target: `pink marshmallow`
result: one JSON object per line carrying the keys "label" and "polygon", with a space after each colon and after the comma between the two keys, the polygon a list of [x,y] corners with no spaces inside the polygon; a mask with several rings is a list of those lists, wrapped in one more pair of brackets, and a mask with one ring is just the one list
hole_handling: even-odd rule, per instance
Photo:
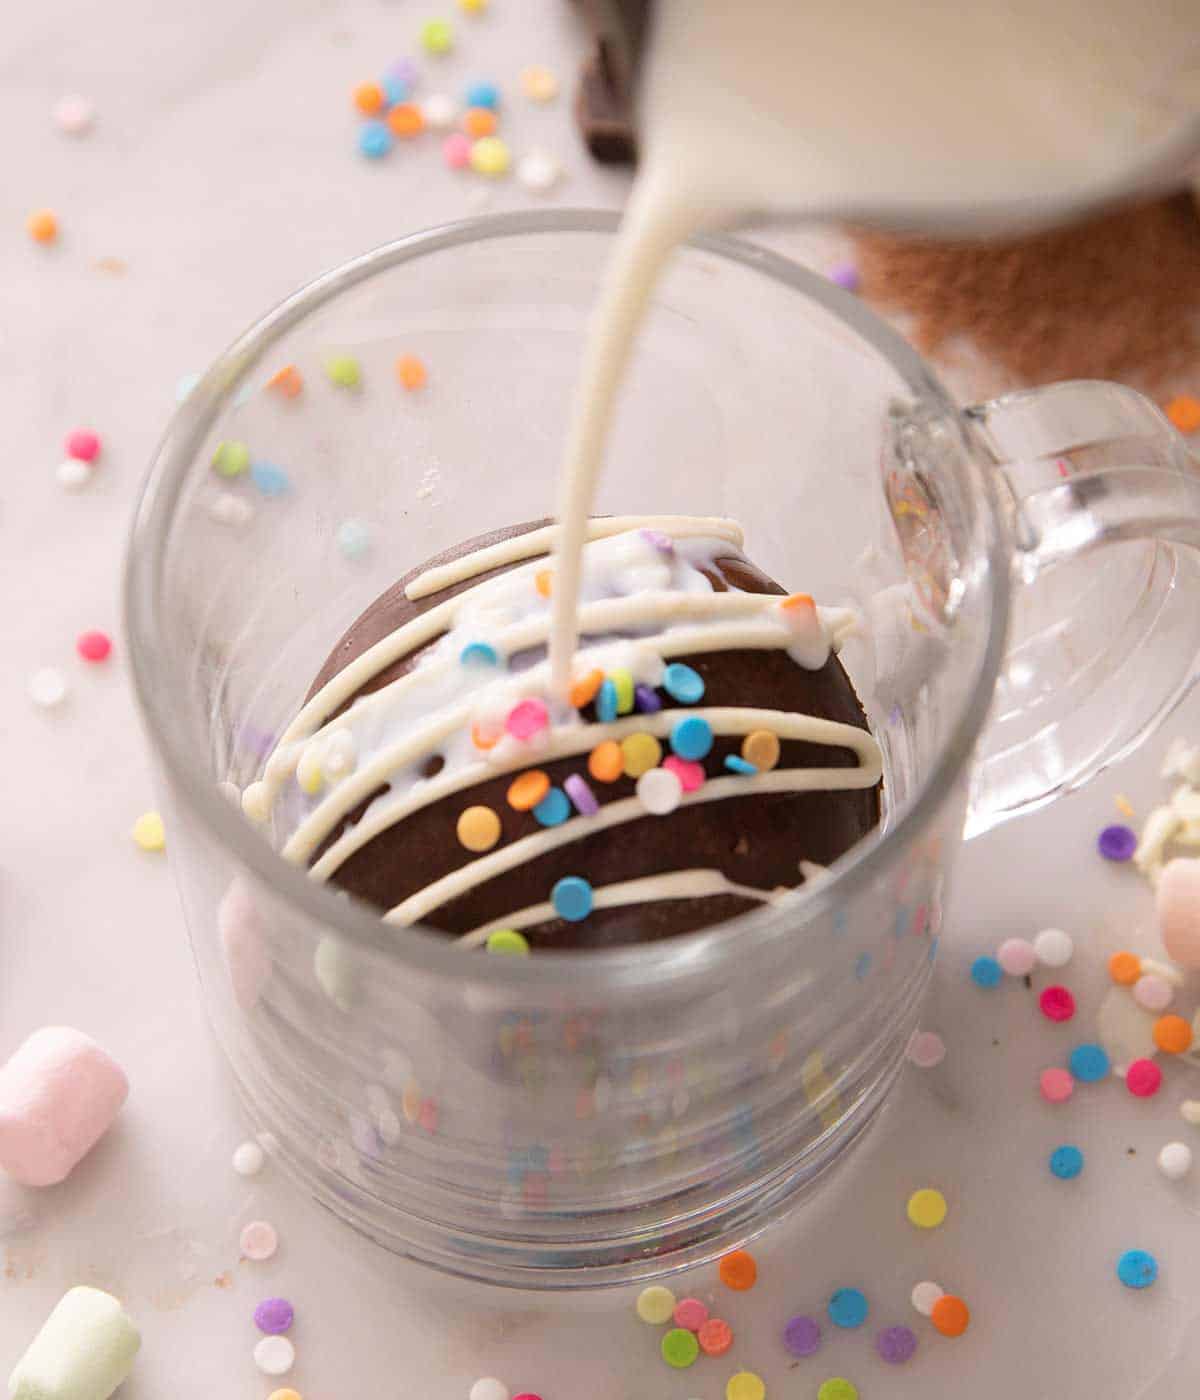
{"label": "pink marshmallow", "polygon": [[1200,969],[1200,858],[1174,858],[1162,868],[1157,889],[1157,910],[1160,933],[1165,949],[1173,961],[1188,969]]}
{"label": "pink marshmallow", "polygon": [[129,1085],[124,1071],[98,1044],[76,1029],[48,1026],[31,1034],[0,1070],[0,1166],[23,1185],[44,1186],[61,1182],[109,1129],[128,1094]]}

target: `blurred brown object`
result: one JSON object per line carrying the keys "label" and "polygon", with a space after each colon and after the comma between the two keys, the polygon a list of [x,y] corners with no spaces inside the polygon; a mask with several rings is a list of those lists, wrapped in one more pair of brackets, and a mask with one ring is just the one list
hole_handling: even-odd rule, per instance
{"label": "blurred brown object", "polygon": [[575,105],[575,118],[590,153],[597,161],[610,164],[626,164],[636,162],[637,150],[633,116],[633,97],[636,69],[645,38],[650,0],[576,0],[594,39],[591,50],[582,65]]}
{"label": "blurred brown object", "polygon": [[1190,193],[1123,210],[1070,227],[999,243],[949,242],[853,229],[863,296],[880,306],[912,315],[911,339],[924,354],[952,351],[954,341],[965,340],[1021,383],[1038,384],[1068,378],[1114,378],[1153,392],[1190,365],[1200,378],[1200,214]]}

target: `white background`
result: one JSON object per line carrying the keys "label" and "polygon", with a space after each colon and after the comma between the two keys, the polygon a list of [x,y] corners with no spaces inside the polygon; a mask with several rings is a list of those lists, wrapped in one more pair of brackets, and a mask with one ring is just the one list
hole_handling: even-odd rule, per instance
{"label": "white background", "polygon": [[[119,563],[129,506],[182,374],[199,369],[254,317],[309,276],[373,244],[450,217],[537,202],[512,181],[492,187],[442,169],[432,138],[373,167],[356,156],[349,88],[409,51],[427,7],[351,0],[215,0],[188,6],[164,0],[47,0],[5,8],[0,35],[0,588],[4,660],[0,699],[0,1055],[42,1023],[74,1024],[99,1038],[129,1070],[134,1090],[118,1127],[65,1186],[32,1194],[0,1182],[0,1366],[11,1365],[65,1287],[87,1281],[120,1293],[145,1333],[128,1400],[252,1400],[275,1388],[251,1364],[253,1304],[273,1292],[293,1299],[299,1361],[289,1381],[309,1400],[346,1400],[353,1395],[463,1400],[473,1378],[490,1373],[551,1400],[718,1400],[738,1366],[761,1371],[773,1396],[811,1397],[827,1374],[854,1378],[865,1400],[961,1395],[976,1400],[1185,1400],[1200,1381],[1200,1185],[1165,1183],[1152,1164],[1158,1145],[1194,1133],[1177,1116],[1178,1101],[1200,1089],[1194,1070],[1172,1065],[1159,1098],[1137,1103],[1115,1082],[1088,1088],[1057,1110],[1038,1100],[1035,1075],[1090,1031],[1110,950],[1152,946],[1152,898],[1136,876],[1097,860],[1093,840],[1122,789],[1143,815],[1163,789],[1156,773],[1162,741],[1078,797],[979,841],[962,853],[929,1020],[951,1050],[940,1070],[910,1071],[866,1145],[813,1204],[757,1245],[761,1283],[751,1295],[724,1295],[709,1269],[686,1282],[733,1322],[738,1340],[729,1356],[672,1374],[623,1293],[559,1302],[490,1296],[430,1277],[346,1233],[268,1170],[248,1184],[229,1170],[230,1151],[246,1135],[203,1020],[167,861],[134,848],[128,827],[154,801],[120,643],[106,668],[87,668],[73,656],[73,637],[87,626],[117,631]],[[571,176],[555,197],[572,204],[619,204],[627,178],[588,165],[569,122],[569,86],[581,36],[566,0],[497,0],[484,21],[454,14],[460,48],[424,86],[456,92],[468,77],[494,77],[510,95],[503,127],[517,154],[537,143],[563,156]],[[1072,930],[1081,951],[1066,976],[1082,1007],[1073,1027],[1049,1027],[1019,983],[984,995],[965,973],[975,953],[1050,923]],[[817,1359],[791,1365],[777,1338],[784,1321],[846,1283],[866,1289],[876,1323],[909,1322],[922,1339],[915,1361],[896,1372],[875,1359],[867,1331],[832,1339]],[[946,1342],[910,1310],[907,1292],[922,1277],[964,1294],[975,1314],[967,1337]],[[88,423],[104,435],[104,458],[89,492],[67,497],[53,479],[65,431]],[[941,1231],[919,1235],[903,1218],[909,1190],[936,1183],[949,1196],[950,1216]],[[93,135],[75,142],[54,130],[50,108],[68,90],[91,96],[100,116]],[[1155,1251],[1163,1269],[1158,1286],[1137,1296],[1116,1284],[1115,1257],[1133,1245]],[[535,109],[515,94],[519,69],[535,61],[557,69],[567,90],[554,107]],[[238,1263],[237,1231],[253,1217],[274,1221],[284,1244],[270,1265]],[[27,676],[42,664],[62,667],[73,689],[61,712],[36,712],[26,697]],[[23,234],[27,212],[44,204],[58,210],[64,233],[55,249],[35,248]],[[1076,1183],[1053,1181],[1044,1160],[1060,1141],[1080,1143],[1088,1165]],[[773,241],[826,269],[840,252],[832,236],[789,234]],[[1187,704],[1169,731],[1200,734],[1200,706]],[[103,258],[121,258],[123,274],[97,268]]]}

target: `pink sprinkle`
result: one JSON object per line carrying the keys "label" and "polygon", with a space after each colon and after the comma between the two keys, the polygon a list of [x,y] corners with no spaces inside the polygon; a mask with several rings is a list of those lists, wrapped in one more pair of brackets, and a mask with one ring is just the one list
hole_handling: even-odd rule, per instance
{"label": "pink sprinkle", "polygon": [[1025,939],[1011,938],[1001,944],[996,954],[997,960],[1006,974],[1016,977],[1022,977],[1031,973],[1037,962],[1036,954],[1032,943]]}
{"label": "pink sprinkle", "polygon": [[1071,992],[1065,987],[1056,985],[1044,989],[1039,998],[1040,1009],[1047,1018],[1056,1022],[1066,1022],[1074,1016],[1076,1008],[1075,1000]]}
{"label": "pink sprinkle", "polygon": [[98,630],[91,630],[81,633],[76,640],[76,648],[79,655],[86,661],[95,663],[105,661],[109,656],[112,649],[112,640],[105,632]]}
{"label": "pink sprinkle", "polygon": [[464,133],[454,133],[446,137],[442,147],[443,158],[446,165],[452,169],[463,169],[469,165],[471,144],[470,140]]}
{"label": "pink sprinkle", "polygon": [[240,1236],[240,1249],[243,1256],[252,1261],[261,1262],[271,1258],[276,1252],[278,1245],[277,1233],[270,1223],[263,1221],[255,1221],[247,1224],[243,1229]]}
{"label": "pink sprinkle", "polygon": [[1157,1012],[1165,1010],[1172,1002],[1174,994],[1171,985],[1163,978],[1154,974],[1146,974],[1138,979],[1133,988],[1132,995],[1137,1004],[1148,1010]]}
{"label": "pink sprinkle", "polygon": [[1047,1101],[1054,1103],[1064,1102],[1071,1097],[1074,1087],[1074,1079],[1066,1069],[1056,1067],[1044,1070],[1040,1077],[1040,1092]]}
{"label": "pink sprinkle", "polygon": [[689,1297],[679,1301],[674,1309],[673,1320],[678,1327],[695,1332],[708,1320],[709,1311],[706,1305],[698,1299]]}
{"label": "pink sprinkle", "polygon": [[65,441],[65,450],[68,457],[89,463],[95,460],[99,454],[101,444],[97,433],[87,429],[76,429],[69,433]]}
{"label": "pink sprinkle", "polygon": [[438,1122],[438,1110],[436,1101],[432,1098],[424,1098],[421,1103],[418,1118],[419,1124],[427,1133],[432,1134],[436,1133]]}
{"label": "pink sprinkle", "polygon": [[705,770],[700,762],[682,759],[676,755],[671,755],[662,761],[662,767],[672,772],[678,779],[684,792],[694,791],[701,787],[705,781]]}
{"label": "pink sprinkle", "polygon": [[504,724],[509,734],[520,740],[528,740],[548,725],[549,715],[545,703],[539,699],[531,698],[519,702],[509,713]]}
{"label": "pink sprinkle", "polygon": [[1157,1093],[1162,1083],[1162,1071],[1151,1059],[1137,1059],[1130,1064],[1126,1073],[1126,1085],[1130,1093],[1138,1097],[1151,1097]]}
{"label": "pink sprinkle", "polygon": [[917,1067],[926,1069],[935,1067],[945,1059],[946,1047],[941,1037],[935,1032],[917,1030],[911,1037],[906,1050],[907,1058]]}
{"label": "pink sprinkle", "polygon": [[524,1392],[512,1398],[515,1400],[541,1400],[541,1397],[533,1393]]}

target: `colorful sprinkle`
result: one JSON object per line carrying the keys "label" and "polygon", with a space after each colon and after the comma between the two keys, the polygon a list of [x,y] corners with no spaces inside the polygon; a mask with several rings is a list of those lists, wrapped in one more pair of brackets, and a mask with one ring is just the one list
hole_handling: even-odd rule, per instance
{"label": "colorful sprinkle", "polygon": [[370,548],[371,535],[369,526],[360,520],[348,519],[339,524],[335,537],[338,550],[346,559],[357,560],[366,556]]}
{"label": "colorful sprinkle", "polygon": [[1111,956],[1108,963],[1108,969],[1111,980],[1118,985],[1131,986],[1137,982],[1141,975],[1141,961],[1135,954],[1125,951],[1120,951]]}
{"label": "colorful sprinkle", "polygon": [[1138,843],[1138,837],[1132,829],[1125,825],[1116,824],[1105,827],[1097,837],[1097,849],[1103,858],[1116,862],[1127,862],[1133,855]]}
{"label": "colorful sprinkle", "polygon": [[1139,1098],[1153,1097],[1159,1090],[1162,1082],[1162,1071],[1154,1061],[1145,1058],[1135,1060],[1128,1066],[1125,1077],[1126,1086],[1130,1093]]}
{"label": "colorful sprinkle", "polygon": [[805,1315],[794,1315],[785,1325],[783,1333],[784,1346],[791,1355],[797,1357],[810,1357],[818,1351],[821,1344],[821,1328],[816,1319]]}
{"label": "colorful sprinkle", "polygon": [[691,715],[676,722],[671,731],[670,741],[673,751],[682,759],[692,761],[703,759],[711,750],[713,742],[713,735],[711,727],[706,720],[697,715]]}
{"label": "colorful sprinkle", "polygon": [[933,1305],[930,1312],[930,1318],[933,1325],[938,1332],[947,1337],[957,1337],[963,1335],[969,1326],[970,1314],[967,1304],[959,1297],[949,1294],[943,1294]]}
{"label": "colorful sprinkle", "polygon": [[1100,1044],[1086,1043],[1073,1048],[1069,1060],[1069,1069],[1074,1078],[1080,1082],[1091,1083],[1100,1081],[1109,1075],[1111,1068],[1109,1056]]}
{"label": "colorful sprinkle", "polygon": [[[475,1381],[468,1394],[467,1400],[511,1400],[511,1394],[507,1386],[497,1378],[489,1377],[484,1377]],[[273,1400],[272,1396],[267,1400]]]}
{"label": "colorful sprinkle", "polygon": [[38,243],[47,244],[54,242],[59,232],[57,216],[50,209],[41,209],[30,214],[26,222],[26,229],[32,240]]}
{"label": "colorful sprinkle", "polygon": [[506,800],[513,809],[519,811],[530,811],[540,803],[550,790],[550,778],[543,770],[528,770],[514,779],[507,789]]}
{"label": "colorful sprinkle", "polygon": [[298,397],[303,390],[303,378],[297,367],[293,364],[287,364],[273,374],[266,382],[266,389],[289,399]]}
{"label": "colorful sprinkle", "polygon": [[666,666],[663,674],[662,687],[679,704],[694,704],[704,697],[705,687],[702,677],[692,668],[682,663],[673,663]]}
{"label": "colorful sprinkle", "polygon": [[619,742],[623,757],[623,771],[625,776],[635,780],[658,765],[662,756],[661,745],[655,736],[644,732],[639,732],[628,736]]}
{"label": "colorful sprinkle", "polygon": [[555,827],[565,822],[571,814],[571,803],[562,789],[552,786],[542,800],[532,809],[534,818],[544,827]]}
{"label": "colorful sprinkle", "polygon": [[1053,1103],[1061,1103],[1066,1101],[1072,1096],[1074,1089],[1074,1079],[1067,1069],[1053,1067],[1042,1071],[1039,1080],[1040,1092],[1047,1101]]}
{"label": "colorful sprinkle", "polygon": [[262,1262],[271,1258],[276,1253],[278,1246],[278,1236],[273,1226],[264,1221],[255,1221],[246,1225],[241,1232],[239,1242],[240,1252],[246,1259],[256,1262]]}
{"label": "colorful sprinkle", "polygon": [[648,812],[655,815],[665,815],[677,809],[684,790],[680,778],[665,765],[648,771],[637,780],[636,795]]}
{"label": "colorful sprinkle", "polygon": [[971,966],[970,973],[972,981],[979,987],[983,989],[992,989],[999,985],[1003,977],[1003,970],[1000,964],[995,958],[984,955],[975,959]]}
{"label": "colorful sprinkle", "polygon": [[946,1053],[945,1043],[936,1032],[918,1030],[911,1036],[906,1050],[907,1058],[919,1068],[926,1069],[934,1068],[944,1060]]}
{"label": "colorful sprinkle", "polygon": [[266,1336],[261,1339],[254,1348],[253,1356],[256,1365],[263,1374],[274,1376],[284,1375],[291,1370],[295,1360],[295,1350],[290,1340],[283,1336]]}
{"label": "colorful sprinkle", "polygon": [[112,641],[108,634],[100,630],[89,630],[79,634],[76,640],[76,649],[79,656],[88,663],[99,663],[108,659],[112,650]]}
{"label": "colorful sprinkle", "polygon": [[501,837],[501,821],[496,812],[488,806],[476,805],[467,808],[460,814],[456,826],[456,835],[461,845],[470,852],[479,853],[492,849]]}
{"label": "colorful sprinkle", "polygon": [[589,915],[593,906],[593,890],[589,882],[581,877],[567,876],[556,882],[551,891],[551,901],[558,916],[570,922],[580,922]]}
{"label": "colorful sprinkle", "polygon": [[652,1285],[645,1288],[639,1293],[635,1305],[635,1310],[639,1319],[650,1325],[662,1325],[671,1320],[676,1303],[675,1295],[666,1287],[659,1285]]}
{"label": "colorful sprinkle", "polygon": [[604,681],[604,672],[598,669],[594,669],[572,682],[568,695],[569,702],[575,709],[582,709],[594,699]]}
{"label": "colorful sprinkle", "polygon": [[1059,968],[1067,965],[1072,958],[1074,949],[1073,940],[1064,930],[1049,928],[1038,933],[1032,941],[1039,963],[1049,968]]}
{"label": "colorful sprinkle", "polygon": [[1181,1180],[1190,1173],[1193,1163],[1192,1149],[1182,1142],[1168,1142],[1158,1153],[1156,1163],[1161,1173],[1170,1180]]}
{"label": "colorful sprinkle", "polygon": [[836,285],[852,293],[858,291],[861,279],[857,268],[853,263],[845,262],[836,265],[830,270],[829,279]]}
{"label": "colorful sprinkle", "polygon": [[64,676],[55,668],[46,667],[35,671],[30,677],[28,683],[28,692],[31,700],[37,707],[47,709],[57,707],[66,697],[68,689]]}
{"label": "colorful sprinkle", "polygon": [[156,811],[150,810],[139,816],[133,824],[131,835],[136,845],[142,850],[148,852],[160,852],[165,849],[165,828],[161,815]]}
{"label": "colorful sprinkle", "polygon": [[724,1355],[733,1344],[734,1336],[731,1326],[723,1319],[710,1317],[698,1330],[697,1339],[701,1349],[706,1355],[716,1357]]}
{"label": "colorful sprinkle", "polygon": [[547,727],[549,722],[549,713],[545,702],[535,697],[530,697],[517,703],[509,712],[505,721],[505,727],[508,733],[518,740],[527,741]]}
{"label": "colorful sprinkle", "polygon": [[60,131],[67,135],[78,136],[86,134],[94,126],[95,110],[93,103],[85,97],[77,94],[70,94],[62,97],[55,104],[53,110],[54,123]]}
{"label": "colorful sprinkle", "polygon": [[589,755],[587,764],[590,775],[599,782],[610,783],[617,781],[622,775],[624,767],[624,758],[619,744],[613,740],[606,740],[594,748]]}
{"label": "colorful sprinkle", "polygon": [[840,1288],[833,1293],[827,1307],[829,1319],[837,1327],[847,1329],[857,1328],[863,1325],[868,1317],[869,1306],[865,1296],[858,1288]]}
{"label": "colorful sprinkle", "polygon": [[343,354],[333,356],[326,360],[324,367],[328,377],[333,384],[345,388],[355,388],[361,384],[361,370],[359,362],[355,357]]}
{"label": "colorful sprinkle", "polygon": [[915,1353],[917,1346],[917,1338],[910,1328],[902,1325],[897,1325],[881,1330],[877,1336],[875,1344],[877,1353],[885,1363],[895,1365],[909,1361]]}
{"label": "colorful sprinkle", "polygon": [[402,387],[408,391],[415,391],[424,387],[427,381],[427,370],[425,364],[416,356],[409,354],[405,354],[398,357],[395,363],[395,373]]}
{"label": "colorful sprinkle", "polygon": [[582,815],[587,816],[594,815],[599,809],[599,804],[587,782],[581,775],[571,774],[564,780],[563,788],[578,812]]}
{"label": "colorful sprinkle", "polygon": [[382,86],[378,82],[362,82],[354,88],[352,95],[353,106],[364,116],[374,116],[379,114],[384,108],[386,104],[386,95]]}
{"label": "colorful sprinkle", "polygon": [[610,723],[616,719],[618,712],[618,702],[616,685],[611,678],[606,678],[602,683],[599,689],[596,700],[596,715],[598,720],[603,723]]}
{"label": "colorful sprinkle", "polygon": [[392,135],[385,122],[373,119],[363,123],[358,133],[357,142],[359,151],[364,157],[374,160],[381,159],[390,152],[394,144]]}
{"label": "colorful sprinkle", "polygon": [[261,1332],[268,1335],[275,1335],[286,1333],[290,1328],[294,1320],[294,1307],[288,1300],[281,1298],[268,1298],[259,1303],[254,1312],[254,1322]]}
{"label": "colorful sprinkle", "polygon": [[1137,1290],[1143,1289],[1153,1284],[1158,1276],[1158,1265],[1154,1256],[1145,1250],[1133,1249],[1122,1254],[1117,1263],[1117,1277],[1124,1286]]}
{"label": "colorful sprinkle", "polygon": [[468,136],[476,139],[491,136],[497,129],[498,121],[496,113],[490,109],[479,107],[471,107],[463,115],[462,121],[463,129]]}
{"label": "colorful sprinkle", "polygon": [[387,115],[387,124],[390,131],[396,138],[405,140],[414,138],[424,130],[424,118],[420,107],[412,103],[402,102],[391,108]]}
{"label": "colorful sprinkle", "polygon": [[1011,938],[1003,942],[997,951],[996,958],[1004,972],[1010,976],[1023,977],[1031,973],[1037,963],[1037,956],[1033,944],[1027,940],[1019,938]]}
{"label": "colorful sprinkle", "polygon": [[752,776],[758,772],[757,768],[751,763],[737,755],[729,754],[724,757],[723,764],[727,770],[741,776]]}
{"label": "colorful sprinkle", "polygon": [[699,1354],[699,1344],[694,1331],[678,1327],[670,1330],[663,1336],[661,1343],[661,1354],[668,1365],[678,1369],[690,1367],[696,1360]]}
{"label": "colorful sprinkle", "polygon": [[386,74],[381,83],[386,103],[389,107],[407,102],[411,94],[412,84],[399,74]]}
{"label": "colorful sprinkle", "polygon": [[246,472],[250,464],[250,452],[246,444],[238,441],[224,441],[217,446],[210,464],[219,476],[233,478]]}
{"label": "colorful sprinkle", "polygon": [[1056,1178],[1063,1180],[1070,1180],[1079,1176],[1084,1167],[1084,1156],[1081,1150],[1073,1145],[1061,1145],[1052,1152],[1049,1159],[1049,1169]]}
{"label": "colorful sprinkle", "polygon": [[1074,1017],[1076,1009],[1075,999],[1069,989],[1060,985],[1044,988],[1039,997],[1039,1006],[1042,1013],[1047,1019],[1056,1022],[1066,1022]]}
{"label": "colorful sprinkle", "polygon": [[250,469],[251,480],[257,490],[265,497],[277,497],[287,493],[291,485],[289,476],[284,469],[272,463],[264,461],[258,461],[253,463]]}
{"label": "colorful sprinkle", "polygon": [[722,1257],[718,1265],[718,1275],[724,1285],[734,1291],[746,1291],[753,1287],[757,1279],[757,1264],[752,1255],[744,1250],[735,1250]]}
{"label": "colorful sprinkle", "polygon": [[471,143],[469,138],[461,132],[453,132],[445,138],[442,147],[443,162],[450,168],[456,170],[468,168],[471,158]]}
{"label": "colorful sprinkle", "polygon": [[237,1175],[248,1178],[255,1176],[261,1171],[265,1163],[266,1153],[258,1141],[248,1140],[237,1147],[232,1156],[232,1167]]}
{"label": "colorful sprinkle", "polygon": [[93,472],[89,464],[74,458],[67,457],[58,466],[55,473],[58,484],[66,491],[77,492],[91,484]]}
{"label": "colorful sprinkle", "polygon": [[450,52],[454,44],[453,28],[450,22],[444,19],[429,19],[422,24],[419,33],[419,40],[423,48],[431,55],[439,56]]}
{"label": "colorful sprinkle", "polygon": [[470,83],[467,87],[463,97],[464,105],[470,108],[481,108],[495,110],[500,106],[500,90],[494,82],[481,80]]}
{"label": "colorful sprinkle", "polygon": [[857,1387],[847,1379],[842,1377],[831,1377],[822,1382],[817,1393],[817,1400],[859,1400],[859,1393]]}
{"label": "colorful sprinkle", "polygon": [[540,194],[548,192],[556,186],[563,177],[564,171],[563,165],[556,156],[542,149],[535,149],[528,152],[518,161],[516,173],[518,181],[529,191]]}
{"label": "colorful sprinkle", "polygon": [[705,783],[706,775],[702,763],[682,759],[674,754],[663,759],[662,767],[674,775],[679,781],[684,792],[692,792],[697,790]]}
{"label": "colorful sprinkle", "polygon": [[679,1301],[673,1312],[673,1319],[676,1325],[692,1332],[698,1332],[701,1326],[708,1320],[709,1310],[703,1302],[695,1298],[690,1297]]}
{"label": "colorful sprinkle", "polygon": [[425,125],[432,130],[444,131],[454,125],[457,115],[457,105],[451,97],[442,93],[436,93],[428,96],[421,104]]}
{"label": "colorful sprinkle", "polygon": [[1181,433],[1190,434],[1200,431],[1200,399],[1190,395],[1184,394],[1173,397],[1164,407],[1165,414],[1174,427]]}
{"label": "colorful sprinkle", "polygon": [[618,715],[626,715],[632,712],[634,707],[634,686],[632,674],[625,668],[616,668],[608,674],[615,689],[617,710]]}
{"label": "colorful sprinkle", "polygon": [[510,168],[511,158],[508,146],[500,137],[486,136],[473,143],[470,149],[470,163],[472,170],[479,174],[494,178],[500,177],[506,174]]}
{"label": "colorful sprinkle", "polygon": [[94,431],[87,429],[76,429],[68,434],[65,441],[64,448],[67,456],[88,463],[94,462],[99,455],[101,448],[101,440]]}
{"label": "colorful sprinkle", "polygon": [[930,1317],[934,1304],[944,1295],[944,1291],[937,1283],[930,1281],[922,1281],[913,1286],[910,1297],[912,1305],[917,1312],[923,1316]]}
{"label": "colorful sprinkle", "polygon": [[1146,974],[1139,977],[1133,987],[1133,997],[1137,1004],[1147,1010],[1158,1012],[1169,1006],[1174,996],[1173,987],[1163,978],[1155,974]]}
{"label": "colorful sprinkle", "polygon": [[766,1392],[765,1384],[758,1374],[747,1371],[741,1371],[732,1376],[726,1385],[725,1394],[727,1400],[765,1400]]}
{"label": "colorful sprinkle", "polygon": [[1180,1106],[1180,1115],[1187,1122],[1193,1126],[1200,1126],[1200,1101],[1194,1100],[1185,1100]]}
{"label": "colorful sprinkle", "polygon": [[463,666],[472,667],[495,667],[500,665],[500,657],[495,648],[486,642],[478,641],[473,641],[464,646],[460,653],[459,660]]}
{"label": "colorful sprinkle", "polygon": [[924,1188],[916,1191],[909,1197],[906,1208],[908,1219],[914,1225],[923,1229],[937,1228],[944,1222],[947,1212],[947,1203],[942,1193],[934,1188]]}
{"label": "colorful sprinkle", "polygon": [[1177,1015],[1166,1015],[1158,1018],[1153,1026],[1152,1033],[1156,1047],[1164,1053],[1175,1055],[1184,1053],[1191,1047],[1193,1039],[1193,1030],[1191,1024],[1184,1018]]}
{"label": "colorful sprinkle", "polygon": [[634,695],[635,709],[640,713],[658,713],[662,707],[662,702],[653,688],[643,684],[636,684],[634,688]]}
{"label": "colorful sprinkle", "polygon": [[549,69],[539,65],[531,65],[523,70],[520,76],[520,83],[523,94],[532,101],[543,103],[551,101],[558,95],[558,79]]}
{"label": "colorful sprinkle", "polygon": [[530,954],[530,946],[527,940],[519,931],[510,929],[500,929],[489,934],[486,943],[486,949],[489,954],[513,956],[523,956]]}

